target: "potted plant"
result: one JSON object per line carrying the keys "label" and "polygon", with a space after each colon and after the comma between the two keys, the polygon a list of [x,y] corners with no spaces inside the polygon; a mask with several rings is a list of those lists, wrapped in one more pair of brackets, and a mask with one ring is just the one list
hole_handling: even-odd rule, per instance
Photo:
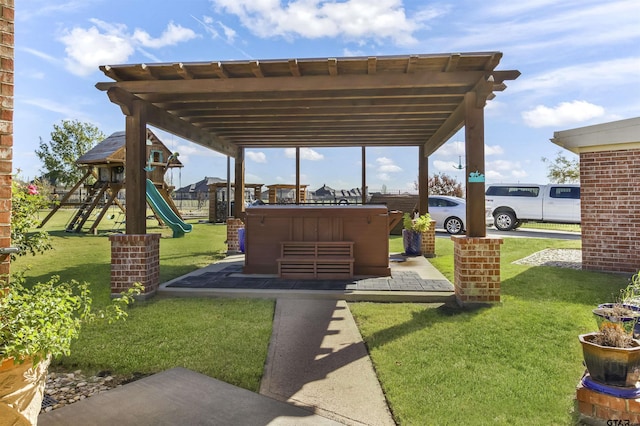
{"label": "potted plant", "polygon": [[428,230],[431,222],[431,218],[429,214],[419,215],[417,211],[414,211],[413,216],[406,212],[403,216],[403,244],[406,255],[412,255],[417,256],[422,254],[422,233]]}
{"label": "potted plant", "polygon": [[640,274],[637,273],[632,276],[628,285],[620,291],[617,302],[601,304],[593,310],[599,330],[605,325],[610,323],[619,324],[628,334],[632,334],[636,337],[640,336],[640,325],[639,321],[640,315]]}
{"label": "potted plant", "polygon": [[80,283],[74,280],[62,283],[57,275],[44,283],[38,283],[29,288],[24,285],[24,279],[21,274],[12,279],[10,283],[0,282],[0,418],[7,420],[9,424],[36,424],[43,397],[47,370],[51,358],[69,354],[72,341],[77,338],[84,323],[100,320],[111,322],[125,318],[127,314],[124,309],[141,291],[141,286],[138,285],[116,298],[104,309],[97,311],[92,310],[92,301],[88,283]]}
{"label": "potted plant", "polygon": [[582,346],[584,360],[591,379],[608,386],[625,387],[634,388],[640,379],[640,341],[632,338],[619,324],[607,323],[597,332],[580,335],[579,339]]}

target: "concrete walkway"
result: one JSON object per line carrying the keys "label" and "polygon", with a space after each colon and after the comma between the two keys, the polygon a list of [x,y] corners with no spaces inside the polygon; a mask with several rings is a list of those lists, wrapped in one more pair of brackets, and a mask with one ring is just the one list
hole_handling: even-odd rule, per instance
{"label": "concrete walkway", "polygon": [[260,389],[261,394],[307,408],[321,415],[348,425],[394,425],[390,412],[367,351],[346,301],[296,299],[278,299],[276,306],[273,330],[265,371]]}
{"label": "concrete walkway", "polygon": [[149,426],[270,425],[322,425],[332,426],[341,424],[300,408],[265,397],[183,368],[178,367],[139,380],[39,416],[38,426]]}
{"label": "concrete walkway", "polygon": [[[452,285],[425,258],[398,258],[390,263],[393,276],[387,281],[398,280],[386,290],[317,290],[292,291],[246,288],[221,289],[222,293],[210,294],[207,288],[170,288],[169,284],[177,282],[209,282],[203,274],[219,271],[242,259],[230,259],[162,285],[166,295],[187,296],[268,297],[277,299],[271,340],[259,394],[248,391],[180,367],[159,373],[39,416],[39,426],[112,425],[124,426],[135,425],[334,425],[395,425],[366,349],[345,299],[354,294],[367,298],[374,296],[383,301],[401,300],[404,294],[411,300],[419,294],[418,301],[452,301]],[[402,282],[405,274],[413,274],[425,282],[433,282],[432,291],[392,288]],[[247,287],[256,284],[246,278]]]}

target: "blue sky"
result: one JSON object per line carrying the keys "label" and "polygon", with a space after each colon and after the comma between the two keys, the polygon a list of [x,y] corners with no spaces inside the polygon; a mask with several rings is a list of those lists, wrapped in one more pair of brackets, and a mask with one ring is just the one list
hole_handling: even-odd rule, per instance
{"label": "blue sky", "polygon": [[[548,141],[556,131],[640,116],[640,3],[636,0],[605,1],[579,0],[478,1],[350,0],[183,0],[179,2],[140,0],[30,0],[16,2],[14,133],[14,167],[25,179],[39,175],[42,166],[34,152],[41,138],[49,142],[53,125],[67,119],[93,123],[107,135],[124,129],[124,116],[94,84],[109,80],[97,67],[108,64],[306,58],[496,51],[504,54],[498,69],[517,69],[523,74],[490,102],[485,110],[486,182],[547,182],[547,168],[540,158],[554,158],[561,148]],[[301,182],[313,189],[325,184],[337,189],[361,186],[361,149],[302,149]],[[371,191],[384,187],[391,191],[413,190],[418,165],[417,148],[368,148],[367,153],[367,182]],[[190,184],[208,176],[226,178],[226,157],[158,130],[159,139],[179,154],[185,168],[168,176],[176,186]],[[292,152],[282,149],[248,150],[245,179],[251,183],[295,183],[295,160]],[[429,173],[444,172],[462,181],[465,176],[454,167],[463,153],[464,129],[430,157]],[[577,158],[566,150],[564,156]]]}

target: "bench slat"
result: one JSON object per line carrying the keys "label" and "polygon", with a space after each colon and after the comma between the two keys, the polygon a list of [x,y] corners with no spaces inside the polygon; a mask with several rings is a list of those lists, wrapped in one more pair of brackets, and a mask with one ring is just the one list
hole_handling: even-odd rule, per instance
{"label": "bench slat", "polygon": [[286,278],[312,279],[320,277],[325,278],[341,279],[353,277],[353,266],[355,262],[353,255],[353,241],[291,241],[281,243],[281,257],[277,259],[279,276]]}

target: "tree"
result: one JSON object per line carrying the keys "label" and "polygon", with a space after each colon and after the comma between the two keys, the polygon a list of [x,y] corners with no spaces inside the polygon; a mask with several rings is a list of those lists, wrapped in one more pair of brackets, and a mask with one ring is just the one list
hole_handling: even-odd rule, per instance
{"label": "tree", "polygon": [[548,172],[547,176],[551,183],[559,183],[559,184],[579,182],[580,171],[579,168],[579,162],[577,159],[571,160],[566,158],[560,150],[554,160],[550,160],[542,156],[542,161],[548,164]]}
{"label": "tree", "polygon": [[59,184],[67,186],[77,183],[82,178],[82,170],[74,163],[78,158],[88,151],[106,136],[95,126],[89,123],[83,123],[76,120],[62,120],[61,124],[54,126],[50,142],[46,143],[40,138],[39,148],[35,152],[44,165],[44,171],[50,180]]}
{"label": "tree", "polygon": [[463,197],[464,194],[462,184],[457,182],[455,178],[441,172],[441,173],[432,175],[428,181],[428,193],[436,195],[447,195],[459,197]]}

